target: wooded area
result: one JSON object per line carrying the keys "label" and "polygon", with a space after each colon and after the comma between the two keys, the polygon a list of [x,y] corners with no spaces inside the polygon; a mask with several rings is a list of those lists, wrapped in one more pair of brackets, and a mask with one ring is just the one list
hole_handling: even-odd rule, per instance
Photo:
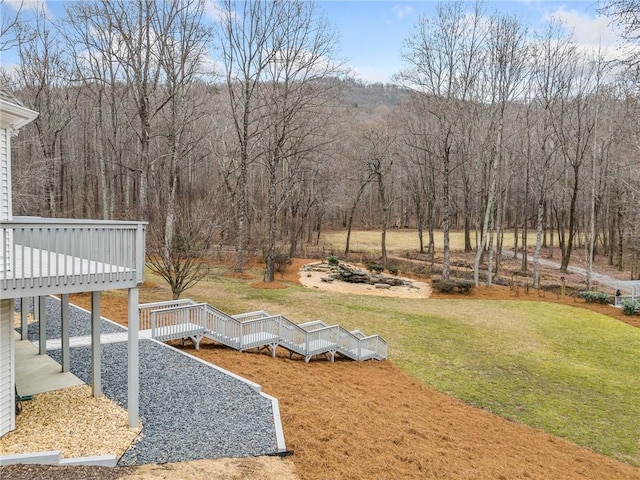
{"label": "wooded area", "polygon": [[[266,260],[265,281],[273,281],[277,255],[293,256],[317,242],[323,229],[380,228],[382,263],[386,263],[385,232],[390,228],[416,228],[422,251],[434,255],[433,230],[445,231],[443,279],[449,276],[449,229],[464,229],[466,251],[476,251],[476,282],[498,274],[505,229],[514,230],[519,249],[532,251],[535,259],[559,246],[565,271],[573,255],[606,255],[611,263],[640,279],[640,76],[637,56],[630,50],[622,61],[610,62],[603,51],[586,51],[561,24],[551,21],[544,32],[530,30],[521,19],[489,11],[483,4],[441,3],[435,16],[420,18],[402,53],[406,67],[395,76],[396,85],[365,84],[353,79],[336,53],[338,38],[311,1],[219,1],[216,22],[207,15],[205,0],[90,0],[69,3],[65,17],[54,20],[25,11],[2,18],[2,49],[17,51],[20,65],[0,72],[2,85],[41,115],[13,141],[14,215],[149,220],[147,249],[153,268],[163,273],[177,295],[204,274],[200,258],[225,247],[234,249],[236,270],[242,272],[248,253],[261,253]],[[630,45],[638,46],[640,9],[639,0],[613,0],[602,10],[622,25]],[[537,264],[534,260],[534,287],[538,281]]]}

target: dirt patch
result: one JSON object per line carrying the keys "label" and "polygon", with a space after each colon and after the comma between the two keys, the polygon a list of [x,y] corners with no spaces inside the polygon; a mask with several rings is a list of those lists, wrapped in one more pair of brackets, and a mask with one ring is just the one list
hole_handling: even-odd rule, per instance
{"label": "dirt patch", "polygon": [[261,289],[282,289],[287,288],[285,284],[276,281],[272,282],[267,282],[261,281],[259,282],[255,282],[250,285],[252,288]]}
{"label": "dirt patch", "polygon": [[244,480],[248,479],[257,480],[296,480],[295,468],[289,459],[282,459],[275,457],[256,457],[254,458],[206,460],[156,465],[145,465],[138,467],[118,467],[114,468],[83,466],[21,465],[15,465],[0,467],[0,477],[15,480],[57,480],[61,479],[70,480],[82,480],[89,479],[112,480],[120,479],[135,480],[213,479],[220,480]]}
{"label": "dirt patch", "polygon": [[296,480],[295,468],[290,460],[277,457],[253,457],[255,458],[237,459],[228,458],[216,460],[205,460],[157,465],[146,465],[125,470],[118,478],[132,480],[152,480],[196,479],[239,480],[251,479],[258,480]]}
{"label": "dirt patch", "polygon": [[320,271],[306,271],[300,270],[298,282],[306,287],[314,289],[320,289],[326,291],[348,294],[367,295],[384,296],[400,298],[429,298],[431,293],[431,289],[428,283],[419,281],[412,279],[397,277],[403,280],[410,281],[412,286],[395,286],[385,289],[377,288],[373,285],[365,283],[352,283],[336,280],[329,282],[322,280],[327,277],[327,273]]}

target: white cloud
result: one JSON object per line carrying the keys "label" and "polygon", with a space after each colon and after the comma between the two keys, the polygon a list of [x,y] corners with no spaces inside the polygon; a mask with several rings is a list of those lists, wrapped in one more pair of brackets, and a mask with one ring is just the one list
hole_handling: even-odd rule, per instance
{"label": "white cloud", "polygon": [[407,5],[401,4],[396,4],[392,7],[392,11],[394,14],[398,19],[402,19],[405,17],[409,16],[414,12],[413,8]]}
{"label": "white cloud", "polygon": [[[21,16],[31,18],[35,15],[42,14],[48,19],[52,19],[55,18],[47,4],[47,0],[0,0],[0,6],[4,7],[6,6],[15,13],[19,11]],[[0,20],[2,20],[2,12],[0,12]]]}
{"label": "white cloud", "polygon": [[224,11],[217,2],[216,0],[207,0],[205,4],[205,13],[212,21],[217,22],[223,21],[225,17],[225,13]]}
{"label": "white cloud", "polygon": [[619,41],[619,37],[615,33],[610,25],[608,18],[601,16],[592,17],[585,13],[581,13],[575,10],[566,10],[563,6],[552,13],[545,16],[547,20],[553,18],[562,22],[569,31],[573,33],[573,39],[579,44],[595,47],[600,45],[604,47],[614,45]]}
{"label": "white cloud", "polygon": [[50,13],[47,7],[46,0],[0,0],[0,4],[6,5],[16,12],[20,10],[23,12],[43,12]]}
{"label": "white cloud", "polygon": [[637,46],[623,39],[617,33],[607,17],[599,16],[593,17],[586,13],[581,13],[575,10],[568,10],[563,7],[545,16],[545,20],[555,19],[561,22],[570,33],[580,52],[588,57],[596,54],[608,61],[618,60],[633,55],[637,55]]}

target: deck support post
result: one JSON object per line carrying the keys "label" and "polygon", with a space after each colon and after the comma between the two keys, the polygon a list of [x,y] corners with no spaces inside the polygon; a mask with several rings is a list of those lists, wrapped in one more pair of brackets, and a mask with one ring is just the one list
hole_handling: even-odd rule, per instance
{"label": "deck support post", "polygon": [[39,355],[46,355],[46,296],[38,296],[39,330]]}
{"label": "deck support post", "polygon": [[39,321],[40,319],[39,306],[38,296],[34,296],[33,298],[32,296],[33,313],[35,321]]}
{"label": "deck support post", "polygon": [[21,340],[28,340],[28,314],[29,308],[27,303],[28,299],[22,296],[21,301]]}
{"label": "deck support post", "polygon": [[136,287],[128,290],[128,387],[127,391],[128,399],[128,419],[130,427],[137,427],[139,422],[139,342],[138,338],[139,334],[139,289]]}
{"label": "deck support post", "polygon": [[100,311],[100,291],[95,291],[91,293],[91,354],[92,376],[92,392],[94,397],[98,397],[102,394],[101,381],[101,365],[100,332],[101,328]]}
{"label": "deck support post", "polygon": [[70,354],[69,331],[69,294],[62,294],[60,302],[61,302],[61,350],[62,372],[70,372]]}

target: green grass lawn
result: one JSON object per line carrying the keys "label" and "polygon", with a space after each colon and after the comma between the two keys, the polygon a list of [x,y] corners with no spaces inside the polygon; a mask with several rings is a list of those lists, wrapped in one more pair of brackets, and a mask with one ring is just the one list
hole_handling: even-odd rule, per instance
{"label": "green grass lawn", "polygon": [[[274,314],[281,313],[298,322],[319,319],[383,336],[389,343],[390,359],[410,375],[429,386],[504,417],[554,434],[596,451],[635,465],[640,465],[640,330],[599,314],[568,306],[526,301],[435,300],[412,300],[367,296],[334,294],[293,285],[277,290],[264,290],[249,288],[250,281],[221,277],[213,281],[199,284],[184,296],[207,302],[229,313],[262,309]],[[255,271],[257,280],[262,272]]]}

